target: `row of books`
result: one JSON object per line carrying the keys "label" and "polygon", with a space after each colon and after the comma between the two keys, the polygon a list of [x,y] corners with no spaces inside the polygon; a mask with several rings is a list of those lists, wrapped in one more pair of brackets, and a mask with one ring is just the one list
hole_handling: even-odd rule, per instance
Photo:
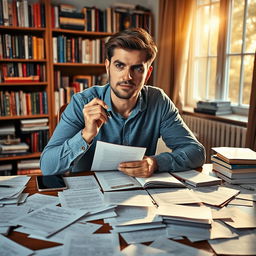
{"label": "row of books", "polygon": [[125,6],[115,5],[104,10],[95,7],[91,7],[87,6],[83,7],[81,11],[77,11],[74,6],[62,4],[57,6],[52,6],[52,27],[57,28],[88,31],[97,32],[103,32],[114,33],[119,31],[125,29],[132,27],[142,27],[146,29],[150,32],[152,32],[151,22],[152,23],[151,17],[150,10],[144,8],[140,6],[136,5]]}
{"label": "row of books", "polygon": [[28,0],[14,0],[10,1],[6,0],[0,0],[0,6],[3,8],[0,8],[0,25],[8,26],[31,27],[36,27],[38,28],[45,27],[46,23],[45,16],[45,6],[43,3],[37,2],[29,3]]}
{"label": "row of books", "polygon": [[36,152],[42,152],[47,143],[49,139],[49,127],[45,127],[47,128],[44,130],[35,131],[35,132],[24,133],[21,135],[21,139],[26,142],[29,146],[29,152],[33,153]]}
{"label": "row of books", "polygon": [[195,112],[200,113],[208,114],[213,115],[222,115],[231,114],[232,112],[231,107],[231,103],[230,101],[220,100],[201,100],[197,102],[197,106],[194,109]]}
{"label": "row of books", "polygon": [[213,169],[218,177],[229,183],[234,184],[256,184],[256,152],[248,148],[244,148],[222,147],[213,148],[215,154],[211,156],[211,158],[213,165]]}
{"label": "row of books", "polygon": [[[32,174],[37,175],[41,175],[42,173],[40,169],[39,168],[39,159],[31,159],[27,160],[21,160],[17,162],[17,166],[15,166],[11,163],[4,164],[0,164],[0,176],[8,176],[13,174],[22,175],[30,175]],[[17,169],[17,173],[16,171]]]}
{"label": "row of books", "polygon": [[0,36],[0,58],[17,59],[31,59],[40,60],[45,59],[45,54],[44,39],[41,37],[29,35],[19,35],[7,34],[3,34],[1,35]]}
{"label": "row of books", "polygon": [[26,83],[31,82],[42,82],[46,81],[46,69],[45,64],[33,63],[23,63],[19,62],[17,63],[4,63],[0,65],[0,82],[22,82]]}
{"label": "row of books", "polygon": [[71,98],[75,93],[80,92],[84,90],[93,85],[103,85],[107,83],[107,76],[108,75],[104,74],[97,76],[91,76],[87,75],[87,76],[82,75],[74,76],[71,79],[69,76],[61,75],[61,71],[55,71],[55,90],[54,94],[55,98],[55,115],[57,115],[59,108],[65,104],[70,102]]}
{"label": "row of books", "polygon": [[3,116],[21,116],[26,115],[47,114],[48,112],[47,93],[46,91],[34,92],[24,92],[20,90],[21,91],[0,91],[0,115]]}
{"label": "row of books", "polygon": [[62,74],[60,70],[55,70],[54,73],[54,89],[56,92],[59,88],[74,87],[76,88],[76,92],[82,91],[83,90],[91,86],[92,86],[92,76],[88,75],[77,75],[73,76],[73,77]]}
{"label": "row of books", "polygon": [[60,35],[53,38],[53,63],[63,63],[67,62],[74,63],[87,63],[96,64],[103,63],[105,59],[104,49],[105,47],[105,43],[106,39],[96,39],[94,40],[84,39],[81,37],[68,37],[64,35]]}

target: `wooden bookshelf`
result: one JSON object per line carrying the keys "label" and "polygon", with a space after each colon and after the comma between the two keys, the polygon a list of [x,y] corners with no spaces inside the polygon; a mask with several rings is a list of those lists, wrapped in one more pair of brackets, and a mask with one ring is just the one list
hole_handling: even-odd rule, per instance
{"label": "wooden bookshelf", "polygon": [[[44,10],[45,16],[44,20],[45,24],[45,27],[41,27],[37,23],[37,19],[32,17],[35,27],[22,26],[18,25],[2,25],[0,16],[0,36],[7,33],[10,37],[21,36],[32,36],[42,38],[44,46],[44,58],[24,58],[6,57],[0,52],[0,71],[4,65],[9,67],[9,65],[17,66],[22,65],[42,65],[45,67],[44,71],[45,77],[44,81],[23,83],[24,82],[5,82],[2,78],[0,81],[0,91],[7,91],[11,92],[24,91],[24,93],[41,92],[46,92],[47,96],[47,105],[48,113],[41,114],[13,115],[2,115],[1,104],[0,105],[0,127],[7,122],[12,122],[15,126],[16,130],[20,124],[20,120],[25,119],[29,119],[48,118],[49,122],[49,134],[52,134],[58,121],[56,113],[59,108],[55,106],[56,102],[55,98],[56,84],[55,72],[60,72],[61,75],[71,77],[79,75],[95,77],[103,75],[106,72],[104,63],[103,52],[100,61],[87,63],[83,61],[77,61],[69,62],[65,61],[59,62],[54,59],[53,46],[53,38],[55,37],[62,36],[68,39],[72,38],[82,40],[87,40],[91,41],[102,40],[117,32],[120,25],[115,23],[111,23],[111,33],[107,24],[105,24],[105,30],[97,29],[93,31],[89,29],[81,30],[62,29],[54,26],[53,22],[52,7],[56,4],[49,0],[37,0],[45,6]],[[40,152],[35,153],[29,153],[21,155],[2,157],[0,154],[0,162],[5,161],[13,162],[15,167],[18,160],[40,157]],[[151,13],[146,13],[147,17],[144,19],[136,19],[145,22],[146,19],[151,23],[147,26],[153,28],[152,15]],[[28,0],[28,4],[34,5],[37,2]],[[113,22],[117,20],[115,17],[115,19],[111,18]],[[81,12],[78,8],[76,12]],[[141,25],[136,25],[139,27],[144,27]],[[62,3],[58,0],[58,4]],[[42,16],[40,21],[43,21]],[[2,71],[0,74],[3,77]],[[110,13],[113,15],[114,11]],[[2,45],[4,40],[2,39]]]}

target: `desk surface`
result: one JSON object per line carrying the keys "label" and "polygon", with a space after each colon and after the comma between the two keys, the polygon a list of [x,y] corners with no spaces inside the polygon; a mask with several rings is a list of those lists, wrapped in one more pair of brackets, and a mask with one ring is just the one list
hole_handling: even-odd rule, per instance
{"label": "desk surface", "polygon": [[[16,242],[28,248],[33,250],[40,249],[48,248],[56,246],[61,244],[59,244],[30,238],[25,234],[17,232],[11,230],[8,235],[7,237]],[[57,196],[57,191],[43,192],[38,192],[37,188],[36,187],[36,176],[32,176],[24,192],[28,193],[31,195],[37,193],[45,194],[49,195],[53,195]],[[209,252],[213,252],[213,251],[207,241],[191,243],[188,239],[177,240],[179,242],[199,249],[203,249]],[[109,233],[110,228],[112,227],[107,224],[102,221],[104,220],[99,220],[95,221],[90,222],[95,223],[103,225],[100,229],[95,232],[97,233]],[[126,243],[121,236],[119,236],[121,249],[124,249],[127,245]],[[93,175],[93,172],[85,172],[81,173],[75,175],[77,176],[84,175]],[[147,245],[148,245],[152,242],[147,242],[149,243],[143,243]]]}

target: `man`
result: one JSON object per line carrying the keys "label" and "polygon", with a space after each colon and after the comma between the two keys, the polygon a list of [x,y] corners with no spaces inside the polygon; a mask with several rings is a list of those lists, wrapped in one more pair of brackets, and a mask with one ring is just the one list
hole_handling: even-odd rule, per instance
{"label": "man", "polygon": [[[41,157],[41,168],[44,175],[62,173],[67,171],[76,172],[90,170],[97,140],[123,145],[146,147],[146,155],[142,161],[123,162],[119,164],[118,170],[131,176],[140,177],[149,177],[155,172],[187,170],[201,166],[205,159],[205,149],[196,139],[181,118],[175,106],[165,93],[159,88],[145,85],[152,71],[152,63],[156,56],[157,48],[150,35],[143,29],[137,28],[120,32],[112,36],[108,41],[105,46],[107,57],[105,64],[110,83],[103,86],[94,86],[73,96],[51,138],[44,150]],[[157,141],[161,136],[172,152],[167,152],[155,155]]]}

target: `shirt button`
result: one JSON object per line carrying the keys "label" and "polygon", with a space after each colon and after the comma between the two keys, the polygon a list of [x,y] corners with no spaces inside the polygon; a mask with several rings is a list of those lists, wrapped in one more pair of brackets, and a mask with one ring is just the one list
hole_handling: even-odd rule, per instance
{"label": "shirt button", "polygon": [[83,146],[80,148],[84,151],[85,151],[85,147]]}

